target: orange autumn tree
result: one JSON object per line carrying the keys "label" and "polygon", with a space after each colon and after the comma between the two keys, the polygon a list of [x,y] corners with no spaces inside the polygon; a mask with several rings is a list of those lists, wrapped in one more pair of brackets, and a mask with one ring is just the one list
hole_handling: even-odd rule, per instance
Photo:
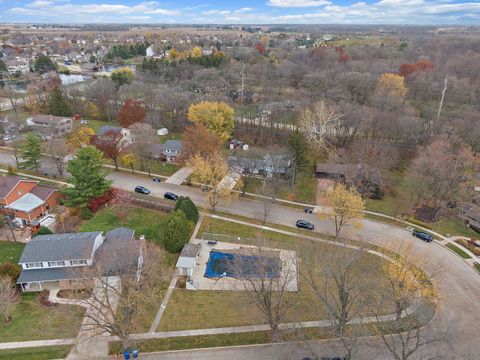
{"label": "orange autumn tree", "polygon": [[142,101],[131,99],[127,99],[121,107],[117,116],[118,121],[122,127],[126,128],[135,123],[140,123],[144,121],[146,117],[146,112],[145,107]]}

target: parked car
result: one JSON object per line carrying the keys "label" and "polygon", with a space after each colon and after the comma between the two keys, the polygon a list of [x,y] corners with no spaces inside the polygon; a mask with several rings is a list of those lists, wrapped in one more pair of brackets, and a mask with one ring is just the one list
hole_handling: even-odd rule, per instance
{"label": "parked car", "polygon": [[312,214],[313,212],[313,208],[307,207],[305,207],[304,210],[305,214],[306,213]]}
{"label": "parked car", "polygon": [[135,192],[147,195],[150,194],[150,190],[149,190],[146,188],[142,186],[136,186],[135,188]]}
{"label": "parked car", "polygon": [[154,182],[161,182],[161,179],[157,177],[155,177],[151,180]]}
{"label": "parked car", "polygon": [[314,229],[314,225],[311,223],[305,220],[299,220],[296,222],[296,226],[299,228],[307,229],[308,230],[312,230]]}
{"label": "parked car", "polygon": [[167,199],[175,201],[179,200],[178,199],[178,195],[175,194],[171,192],[167,192],[164,194],[164,198]]}
{"label": "parked car", "polygon": [[431,242],[433,239],[432,235],[426,232],[417,230],[413,230],[412,235],[426,242]]}

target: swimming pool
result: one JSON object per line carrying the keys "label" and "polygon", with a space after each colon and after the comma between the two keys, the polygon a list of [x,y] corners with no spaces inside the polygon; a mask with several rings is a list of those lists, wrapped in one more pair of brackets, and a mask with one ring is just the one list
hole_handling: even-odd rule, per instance
{"label": "swimming pool", "polygon": [[261,277],[265,275],[269,277],[277,277],[280,275],[281,267],[281,260],[277,258],[262,256],[235,254],[216,251],[211,251],[209,257],[205,272],[205,277],[211,278],[222,277],[233,277],[237,278],[246,277]]}

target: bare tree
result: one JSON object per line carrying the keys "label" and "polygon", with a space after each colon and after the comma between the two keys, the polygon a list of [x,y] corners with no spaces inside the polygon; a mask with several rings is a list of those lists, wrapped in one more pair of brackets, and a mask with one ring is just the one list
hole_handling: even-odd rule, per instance
{"label": "bare tree", "polygon": [[131,334],[135,327],[140,325],[139,321],[147,310],[148,305],[152,300],[161,296],[161,290],[166,286],[171,270],[164,261],[163,251],[154,245],[146,243],[143,252],[143,263],[140,269],[133,269],[132,275],[114,276],[107,276],[118,268],[118,264],[124,263],[125,259],[121,249],[117,249],[117,257],[113,254],[106,254],[109,260],[97,266],[94,273],[95,281],[94,289],[90,298],[86,300],[89,308],[85,314],[85,319],[80,330],[94,336],[100,333],[107,333],[114,336],[118,336],[124,348],[129,348],[132,344]]}
{"label": "bare tree", "polygon": [[49,141],[46,146],[45,151],[48,156],[48,162],[52,164],[56,169],[60,177],[63,178],[64,173],[66,168],[66,157],[69,155],[70,151],[65,139],[61,138],[57,138]]}
{"label": "bare tree", "polygon": [[19,298],[18,293],[10,277],[6,275],[2,275],[0,278],[0,312],[5,322],[9,322],[11,319],[11,314],[13,309],[18,302]]}
{"label": "bare tree", "polygon": [[336,139],[339,135],[340,120],[343,115],[339,114],[327,107],[323,101],[319,103],[316,103],[313,109],[306,108],[301,114],[299,120],[299,128],[304,134],[307,140],[315,146],[319,150],[323,152],[328,152],[331,148],[336,143]]}
{"label": "bare tree", "polygon": [[261,188],[261,195],[263,196],[262,200],[264,212],[263,213],[263,223],[266,223],[272,207],[275,202],[276,197],[278,188],[275,183],[274,179],[268,177],[263,180]]}
{"label": "bare tree", "polygon": [[149,124],[141,123],[136,123],[132,125],[131,124],[130,129],[135,140],[135,142],[132,146],[133,152],[139,160],[140,166],[140,171],[148,171],[149,175],[154,162],[152,146],[156,143],[156,136],[155,131]]}
{"label": "bare tree", "polygon": [[296,304],[295,298],[288,293],[292,291],[297,291],[297,282],[296,253],[293,251],[281,251],[274,249],[263,247],[261,239],[258,239],[253,247],[245,247],[241,249],[233,261],[233,267],[235,275],[242,284],[245,290],[245,295],[249,302],[254,304],[270,327],[272,335],[272,341],[276,342],[280,340],[280,330],[279,325],[286,320]]}
{"label": "bare tree", "polygon": [[333,322],[335,335],[340,336],[345,333],[347,323],[356,317],[361,316],[365,305],[366,299],[362,297],[362,285],[357,275],[357,267],[358,263],[364,254],[362,250],[355,246],[346,244],[339,246],[326,246],[307,255],[308,264],[321,264],[321,266],[304,266],[304,276],[308,284],[314,292],[315,296],[324,307],[327,313],[329,319]]}

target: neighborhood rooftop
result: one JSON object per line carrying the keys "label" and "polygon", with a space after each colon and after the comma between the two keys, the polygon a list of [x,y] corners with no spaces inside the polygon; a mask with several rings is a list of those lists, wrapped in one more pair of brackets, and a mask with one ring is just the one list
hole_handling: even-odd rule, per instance
{"label": "neighborhood rooftop", "polygon": [[26,245],[18,263],[55,261],[81,259],[85,259],[91,256],[94,246],[96,237],[102,233],[98,231],[96,232],[57,234],[39,235],[35,237],[29,242]]}
{"label": "neighborhood rooftop", "polygon": [[7,206],[9,209],[18,211],[29,212],[44,204],[44,200],[43,200],[37,196],[31,193],[27,193],[11,204]]}
{"label": "neighborhood rooftop", "polygon": [[29,180],[24,180],[19,177],[15,176],[0,176],[0,198],[5,198],[12,190],[21,180],[26,181],[32,182],[36,182],[37,181]]}

